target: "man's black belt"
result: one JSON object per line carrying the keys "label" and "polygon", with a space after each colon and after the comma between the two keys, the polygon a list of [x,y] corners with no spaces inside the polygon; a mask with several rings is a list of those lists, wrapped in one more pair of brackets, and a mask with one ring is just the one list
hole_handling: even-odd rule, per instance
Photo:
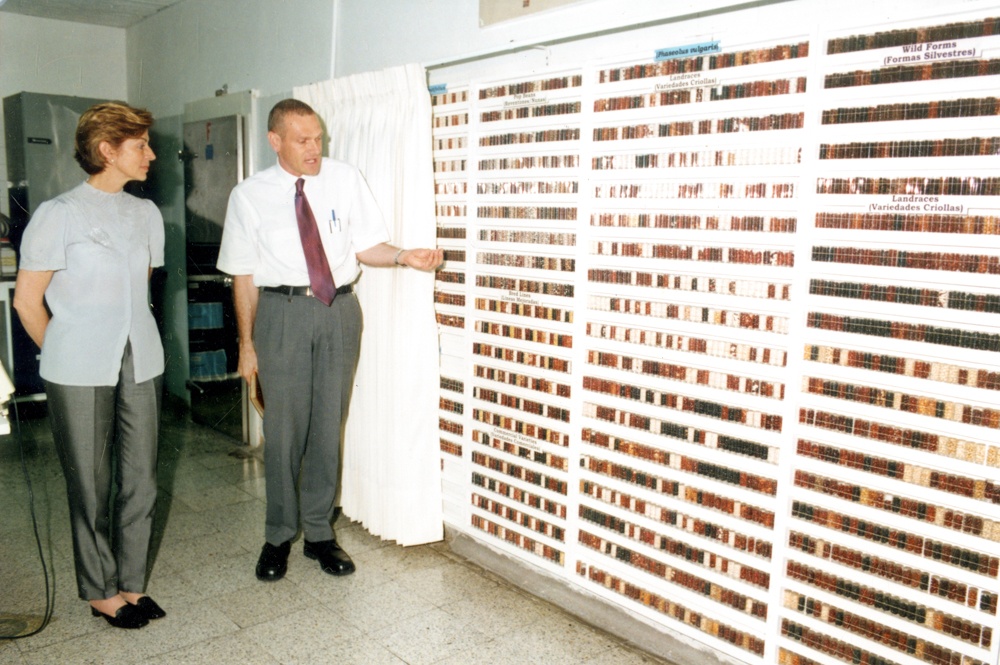
{"label": "man's black belt", "polygon": [[[313,292],[310,286],[292,286],[283,285],[279,286],[267,286],[261,287],[262,291],[277,293],[288,296],[313,296]],[[337,288],[336,294],[341,295],[353,292],[353,284],[349,284]]]}

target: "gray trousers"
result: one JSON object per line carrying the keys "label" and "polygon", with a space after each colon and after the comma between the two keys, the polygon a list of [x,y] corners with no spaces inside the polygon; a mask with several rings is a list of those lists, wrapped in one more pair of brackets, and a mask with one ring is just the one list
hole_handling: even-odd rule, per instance
{"label": "gray trousers", "polygon": [[338,295],[329,308],[310,296],[289,296],[265,291],[260,294],[254,327],[254,343],[258,358],[258,371],[265,404],[263,421],[266,503],[265,539],[276,546],[296,537],[300,517],[306,541],[324,541],[333,537],[332,524],[335,499],[339,480],[341,439],[359,354],[362,322],[360,306],[354,293]]}
{"label": "gray trousers", "polygon": [[[156,476],[161,376],[136,385],[130,344],[126,344],[117,386],[70,386],[46,382],[49,417],[56,447],[66,480],[79,597],[85,600],[108,599],[120,591],[140,593],[145,592],[149,549],[157,491]],[[113,513],[113,535],[111,514],[112,474],[117,491]]]}

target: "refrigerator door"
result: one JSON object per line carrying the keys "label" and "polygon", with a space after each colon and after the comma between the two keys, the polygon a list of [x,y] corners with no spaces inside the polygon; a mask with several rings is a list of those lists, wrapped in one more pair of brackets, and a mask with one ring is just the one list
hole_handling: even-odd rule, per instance
{"label": "refrigerator door", "polygon": [[238,350],[236,322],[232,296],[232,280],[215,269],[229,194],[244,175],[243,120],[240,114],[184,123],[184,149],[180,156],[184,164],[188,294],[189,387],[193,420],[247,443],[247,403],[244,397],[244,382],[237,373]]}
{"label": "refrigerator door", "polygon": [[184,149],[181,156],[185,166],[185,219],[189,274],[216,274],[215,264],[221,239],[229,193],[244,177],[243,118],[237,114],[208,120],[185,123],[183,131]]}

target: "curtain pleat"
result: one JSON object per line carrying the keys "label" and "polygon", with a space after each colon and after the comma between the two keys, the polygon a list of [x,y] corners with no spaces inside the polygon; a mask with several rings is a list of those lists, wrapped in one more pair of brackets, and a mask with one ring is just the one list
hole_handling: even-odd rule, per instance
{"label": "curtain pleat", "polygon": [[[344,513],[380,537],[406,546],[440,540],[443,536],[438,425],[439,391],[439,340],[433,305],[434,274],[407,269],[366,267],[356,289],[364,315],[361,355],[345,432],[341,502]],[[430,102],[424,69],[416,64],[346,77],[294,89],[294,96],[312,106],[323,120],[329,136],[329,156],[355,165],[361,170],[381,208],[395,245],[403,248],[436,246]]]}

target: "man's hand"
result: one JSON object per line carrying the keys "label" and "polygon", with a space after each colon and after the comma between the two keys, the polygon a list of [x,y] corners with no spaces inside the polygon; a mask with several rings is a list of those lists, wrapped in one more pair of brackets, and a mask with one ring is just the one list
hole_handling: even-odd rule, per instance
{"label": "man's hand", "polygon": [[401,265],[405,265],[415,269],[426,271],[432,271],[437,269],[444,262],[443,249],[435,249],[417,248],[402,251],[399,256],[398,261]]}
{"label": "man's hand", "polygon": [[257,371],[258,365],[257,356],[254,345],[252,341],[240,343],[239,348],[238,371],[240,375],[249,384],[253,376]]}
{"label": "man's hand", "polygon": [[258,362],[253,339],[253,329],[259,296],[259,291],[253,283],[252,275],[235,275],[233,279],[233,293],[235,310],[237,319],[239,348],[238,373],[249,383],[257,370]]}

